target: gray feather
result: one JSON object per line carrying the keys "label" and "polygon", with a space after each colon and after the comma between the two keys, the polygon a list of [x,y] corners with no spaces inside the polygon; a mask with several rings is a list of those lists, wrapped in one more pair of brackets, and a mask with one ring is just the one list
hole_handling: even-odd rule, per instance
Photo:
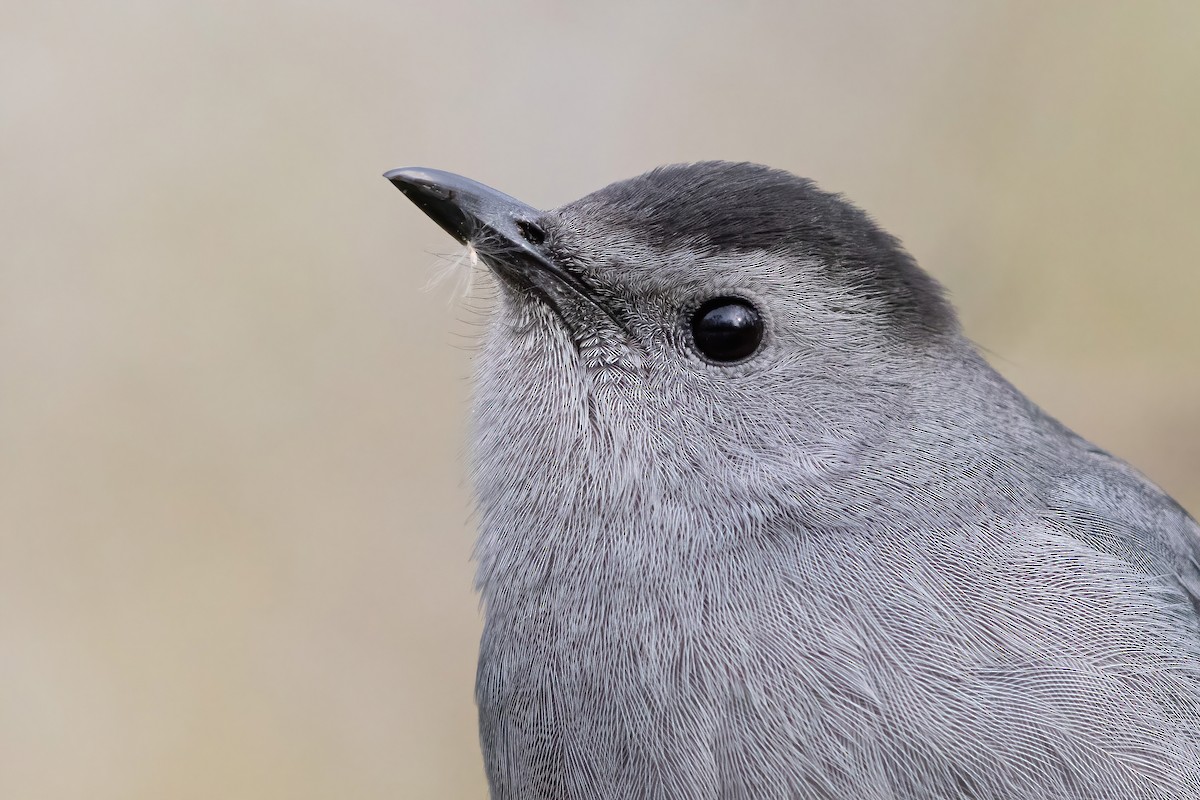
{"label": "gray feather", "polygon": [[[478,363],[473,459],[479,509],[478,580],[486,611],[477,689],[483,751],[494,800],[816,798],[867,800],[1198,800],[1200,791],[1200,531],[1183,510],[1144,477],[1052,420],[992,370],[961,333],[936,286],[866,216],[803,180],[763,169],[705,163],[652,173],[539,217],[539,246],[590,295],[587,303],[538,295],[507,282]],[[725,294],[747,299],[766,319],[766,338],[753,359],[725,366],[697,356],[687,328],[698,302]]]}

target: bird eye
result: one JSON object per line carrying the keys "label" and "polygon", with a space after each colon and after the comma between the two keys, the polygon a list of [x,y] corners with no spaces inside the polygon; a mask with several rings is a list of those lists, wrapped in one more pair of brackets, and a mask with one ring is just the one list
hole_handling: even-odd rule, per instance
{"label": "bird eye", "polygon": [[761,316],[752,304],[743,299],[730,297],[718,297],[705,302],[694,314],[691,321],[693,342],[701,354],[712,361],[728,363],[742,360],[754,354],[763,339],[764,326]]}

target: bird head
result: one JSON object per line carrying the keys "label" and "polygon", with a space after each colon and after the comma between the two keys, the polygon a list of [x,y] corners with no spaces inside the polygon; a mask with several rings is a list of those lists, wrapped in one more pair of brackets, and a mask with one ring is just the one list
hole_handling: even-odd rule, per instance
{"label": "bird head", "polygon": [[475,248],[503,288],[480,356],[474,423],[476,486],[486,523],[490,511],[535,516],[540,524],[563,527],[572,517],[662,514],[672,519],[701,512],[730,520],[719,529],[733,529],[822,488],[856,470],[907,409],[909,396],[935,373],[940,359],[960,342],[956,320],[937,283],[919,268],[895,240],[849,202],[787,172],[747,163],[707,162],[663,167],[600,190],[554,210],[541,211],[469,179],[432,169],[397,169],[386,175],[399,189],[456,239]]}

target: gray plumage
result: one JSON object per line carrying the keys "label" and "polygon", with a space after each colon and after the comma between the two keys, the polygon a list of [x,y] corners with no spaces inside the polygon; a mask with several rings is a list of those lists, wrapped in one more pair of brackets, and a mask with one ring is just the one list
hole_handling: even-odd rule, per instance
{"label": "gray plumage", "polygon": [[[479,518],[478,583],[486,612],[477,683],[482,748],[494,800],[816,798],[847,800],[1196,800],[1200,788],[1200,529],[1179,506],[1143,476],[1047,416],[988,366],[962,332],[936,284],[861,211],[805,181],[765,167],[715,162],[662,168],[546,213],[515,206],[507,221],[455,220],[505,287],[479,356],[472,450]],[[691,329],[697,307],[715,295],[742,298],[764,321],[763,341],[751,358],[726,364],[701,356]],[[412,197],[415,170],[392,178]]]}

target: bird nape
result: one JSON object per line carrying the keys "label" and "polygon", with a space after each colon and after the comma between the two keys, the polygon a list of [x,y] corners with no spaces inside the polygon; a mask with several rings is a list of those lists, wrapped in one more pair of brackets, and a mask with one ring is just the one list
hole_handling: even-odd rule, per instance
{"label": "bird nape", "polygon": [[992,369],[965,337],[939,285],[860,209],[801,178],[759,165],[709,162],[663,167],[544,212],[471,180],[430,169],[395,169],[386,176],[450,235],[474,247],[501,287],[476,364],[470,467],[478,509],[478,584],[486,610],[476,690],[484,762],[494,800],[581,798],[834,798],[848,800],[1200,800],[1200,528],[1149,480],[1045,414]]}

